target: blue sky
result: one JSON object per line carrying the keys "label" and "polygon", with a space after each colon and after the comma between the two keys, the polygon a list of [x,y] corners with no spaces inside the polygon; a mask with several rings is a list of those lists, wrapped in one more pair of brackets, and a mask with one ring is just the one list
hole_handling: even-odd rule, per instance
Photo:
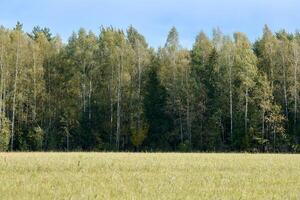
{"label": "blue sky", "polygon": [[176,26],[180,35],[180,41],[183,47],[191,48],[197,34],[202,30],[210,36],[212,28],[219,27],[224,34],[231,34],[236,31],[240,31],[246,33],[252,41],[259,37],[261,34],[264,24],[268,24],[272,30],[278,30],[282,28],[292,32],[300,27],[300,1],[294,0],[190,0],[0,0],[0,25],[10,28],[14,26],[18,20],[23,23],[25,31],[30,31],[34,25],[46,26],[50,28],[53,33],[57,33],[66,41],[73,31],[77,31],[81,26],[98,34],[100,25],[108,26],[112,26],[124,29],[130,25],[136,27],[146,38],[151,47],[157,47],[164,44],[168,31],[172,26]]}

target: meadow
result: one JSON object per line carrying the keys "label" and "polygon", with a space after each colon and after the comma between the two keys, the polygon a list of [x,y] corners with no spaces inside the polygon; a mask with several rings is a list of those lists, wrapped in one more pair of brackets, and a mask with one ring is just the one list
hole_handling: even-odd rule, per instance
{"label": "meadow", "polygon": [[300,199],[300,155],[292,154],[247,154],[241,153],[237,154],[201,153],[0,153],[0,199],[28,199],[32,200],[37,199],[144,199],[228,199]]}

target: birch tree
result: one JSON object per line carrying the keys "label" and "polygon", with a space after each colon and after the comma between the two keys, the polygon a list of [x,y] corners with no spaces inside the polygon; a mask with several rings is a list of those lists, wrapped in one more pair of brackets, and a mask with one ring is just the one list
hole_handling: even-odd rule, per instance
{"label": "birch tree", "polygon": [[131,120],[132,125],[131,126],[132,135],[135,141],[139,138],[138,142],[135,142],[136,144],[141,143],[145,137],[147,133],[147,124],[144,119],[143,106],[143,99],[142,88],[144,84],[145,80],[145,75],[146,67],[149,66],[150,60],[150,52],[148,48],[148,44],[147,44],[145,39],[142,35],[138,33],[136,29],[130,26],[127,32],[127,37],[133,51],[133,57],[134,67],[130,69],[131,85],[131,97],[130,102],[131,108],[131,112],[133,116]]}
{"label": "birch tree", "polygon": [[220,88],[223,88],[223,92],[220,94],[226,98],[222,98],[227,102],[228,107],[224,109],[223,108],[224,112],[229,113],[229,141],[231,142],[233,141],[234,129],[233,116],[234,118],[234,112],[233,108],[234,108],[233,94],[235,90],[234,86],[234,82],[236,78],[236,70],[234,67],[234,58],[235,48],[231,39],[227,36],[228,37],[224,37],[224,43],[221,50],[220,55],[220,74],[223,74],[223,78],[220,80],[220,84],[221,84]]}
{"label": "birch tree", "polygon": [[249,109],[249,101],[251,101],[251,97],[249,94],[255,85],[255,79],[257,75],[256,57],[253,52],[251,48],[251,44],[250,43],[244,34],[239,33],[235,33],[234,37],[235,41],[235,49],[236,47],[235,56],[235,65],[237,69],[238,74],[237,75],[240,82],[239,89],[244,92],[244,101],[245,99],[244,108],[244,131],[245,137],[248,137],[248,127],[249,115],[248,117]]}
{"label": "birch tree", "polygon": [[194,107],[197,114],[195,117],[195,128],[200,131],[195,135],[195,139],[199,141],[201,148],[205,143],[204,141],[206,136],[204,133],[204,119],[205,121],[204,113],[206,110],[206,90],[203,83],[203,71],[205,67],[208,63],[210,54],[212,50],[213,46],[211,42],[204,32],[200,32],[197,36],[191,52],[191,77],[195,85],[193,93],[195,94],[195,103]]}
{"label": "birch tree", "polygon": [[11,151],[12,151],[14,147],[14,143],[15,125],[16,107],[16,101],[18,82],[19,71],[20,59],[20,54],[22,31],[22,25],[18,23],[13,34],[14,38],[15,54],[15,68],[14,77],[13,88],[12,107],[12,117],[11,122],[12,120],[11,127]]}

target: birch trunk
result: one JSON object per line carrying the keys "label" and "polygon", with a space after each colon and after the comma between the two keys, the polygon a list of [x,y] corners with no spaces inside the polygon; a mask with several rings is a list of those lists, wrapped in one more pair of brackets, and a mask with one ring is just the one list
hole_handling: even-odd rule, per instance
{"label": "birch trunk", "polygon": [[51,110],[52,112],[51,105],[51,83],[50,85],[51,81],[51,72],[49,68],[50,64],[48,60],[47,62],[48,71],[47,75],[48,83],[48,94],[47,92],[48,99],[48,103],[47,101],[48,107],[49,118],[48,121],[48,129],[45,133],[45,145],[47,149],[48,147],[48,140],[50,135],[50,131],[52,124],[52,115]]}
{"label": "birch trunk", "polygon": [[276,130],[275,132],[276,126],[276,125],[274,122],[273,129],[273,152],[275,152],[276,136],[276,132],[275,134]]}
{"label": "birch trunk", "polygon": [[82,93],[83,103],[83,110],[85,114],[86,111],[86,85],[85,80],[86,82],[85,78],[86,80],[86,76],[85,72],[86,74],[85,70],[86,72],[85,60],[83,63],[83,71],[82,80],[83,78],[82,83],[83,81],[82,85],[83,89]]}
{"label": "birch trunk", "polygon": [[89,123],[91,123],[91,113],[92,115],[91,108],[91,102],[92,88],[92,82],[90,79],[89,84]]}
{"label": "birch trunk", "polygon": [[36,118],[36,114],[37,100],[37,96],[36,81],[36,58],[35,49],[33,49],[33,75],[34,91],[34,101],[33,114],[33,118],[34,122]]}
{"label": "birch trunk", "polygon": [[110,93],[110,129],[111,127],[110,134],[110,147],[112,147],[112,143],[113,129],[113,110],[114,112],[113,105],[113,87],[114,71],[113,66],[111,66],[111,73],[110,88],[109,87]]}
{"label": "birch trunk", "polygon": [[[273,69],[272,57],[270,59],[270,73],[271,85],[271,89],[273,95],[273,88],[274,82],[273,84],[274,80]],[[273,55],[272,46],[270,52],[271,56]]]}
{"label": "birch trunk", "polygon": [[186,82],[187,88],[186,86],[187,98],[187,106],[186,113],[187,111],[186,115],[187,127],[187,131],[189,139],[189,143],[191,149],[192,146],[191,129],[191,125],[190,112],[190,100],[189,87],[190,89],[189,82],[189,75],[190,71],[188,70],[186,70]]}
{"label": "birch trunk", "polygon": [[191,127],[190,112],[190,100],[188,95],[187,97],[187,115],[186,113],[187,119],[187,130],[189,138],[190,149],[192,146],[192,142]]}
{"label": "birch trunk", "polygon": [[13,92],[13,99],[12,112],[12,116],[11,133],[11,151],[13,151],[14,144],[14,140],[15,122],[15,117],[16,101],[16,97],[17,87],[18,75],[19,61],[19,57],[20,39],[20,33],[18,33],[18,37],[16,53],[15,71],[14,87]]}
{"label": "birch trunk", "polygon": [[120,117],[121,111],[121,104],[120,106],[121,99],[121,95],[122,79],[122,72],[123,68],[122,64],[123,66],[122,59],[122,54],[120,58],[119,71],[118,84],[117,101],[117,127],[116,142],[116,146],[117,150],[119,150],[119,146],[120,140],[119,142],[120,136],[120,129],[121,127],[120,128],[121,115]]}
{"label": "birch trunk", "polygon": [[294,47],[294,56],[295,60],[294,69],[294,134],[296,134],[296,130],[297,116],[297,93],[298,95],[297,86],[297,72],[298,62],[298,58],[297,53],[295,48],[297,47]]}
{"label": "birch trunk", "polygon": [[179,115],[180,119],[180,133],[181,143],[183,143],[183,130],[182,121],[181,110]]}
{"label": "birch trunk", "polygon": [[284,57],[282,57],[283,63],[282,67],[283,73],[283,87],[284,93],[285,109],[285,114],[288,120],[288,107],[287,92],[286,79],[286,75],[285,66],[284,68],[285,61]]}
{"label": "birch trunk", "polygon": [[67,129],[67,151],[69,151],[69,131]]}
{"label": "birch trunk", "polygon": [[232,139],[233,135],[233,108],[232,93],[232,67],[230,59],[232,58],[229,57],[229,81],[230,89],[229,87],[230,91],[230,138],[232,141],[233,137]]}
{"label": "birch trunk", "polygon": [[245,116],[244,121],[245,119],[245,136],[247,133],[247,129],[248,115],[248,88],[247,86],[245,93]]}
{"label": "birch trunk", "polygon": [[264,140],[265,134],[265,110],[263,107],[262,116],[262,137],[261,135],[262,138],[262,142]]}
{"label": "birch trunk", "polygon": [[0,87],[0,130],[2,130],[2,126],[3,110],[3,105],[2,107],[4,99],[3,98],[3,93],[4,89],[3,84],[4,80],[3,82],[4,76],[4,68],[3,70],[4,66],[3,55],[4,50],[3,52],[4,46],[3,48],[3,43],[1,43],[1,47],[0,62],[1,77],[0,84],[1,84]]}
{"label": "birch trunk", "polygon": [[139,41],[137,46],[138,50],[138,117],[137,121],[138,119],[137,128],[138,132],[140,132],[141,126],[141,118],[140,120],[141,116],[141,65],[140,50]]}

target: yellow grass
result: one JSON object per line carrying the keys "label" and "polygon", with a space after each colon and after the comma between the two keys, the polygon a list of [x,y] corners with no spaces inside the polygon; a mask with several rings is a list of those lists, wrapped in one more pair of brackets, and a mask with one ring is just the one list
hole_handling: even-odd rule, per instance
{"label": "yellow grass", "polygon": [[252,154],[212,154],[194,153],[190,154],[170,153],[1,153],[0,158],[0,199],[31,199],[144,199],[231,199],[300,199],[300,155]]}

